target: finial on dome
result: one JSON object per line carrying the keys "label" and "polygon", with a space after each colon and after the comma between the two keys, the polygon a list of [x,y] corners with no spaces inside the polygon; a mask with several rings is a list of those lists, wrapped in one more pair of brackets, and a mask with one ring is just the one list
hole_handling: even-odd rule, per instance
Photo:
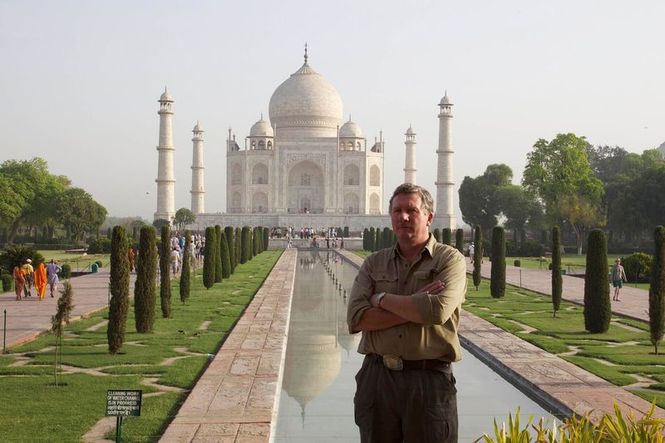
{"label": "finial on dome", "polygon": [[260,116],[260,120],[263,120],[263,114],[261,111]]}
{"label": "finial on dome", "polygon": [[349,114],[349,122],[353,121],[352,120],[351,114]]}
{"label": "finial on dome", "polygon": [[306,65],[308,61],[308,47],[307,43],[305,43],[304,54],[304,61]]}

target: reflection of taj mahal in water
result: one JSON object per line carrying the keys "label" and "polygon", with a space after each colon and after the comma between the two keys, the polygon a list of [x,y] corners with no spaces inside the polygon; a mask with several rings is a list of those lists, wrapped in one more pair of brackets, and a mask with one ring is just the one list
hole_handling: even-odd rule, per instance
{"label": "reflection of taj mahal in water", "polygon": [[[197,216],[197,225],[330,226],[348,226],[354,231],[369,226],[390,226],[384,205],[384,142],[381,134],[369,143],[359,125],[350,119],[342,124],[343,106],[341,98],[333,85],[311,68],[305,51],[305,62],[299,69],[276,88],[269,102],[269,122],[262,117],[251,127],[248,137],[239,142],[232,130],[228,130],[226,180],[226,214],[205,214],[205,201],[203,147],[203,130],[198,121],[193,131],[192,198],[191,209]],[[446,94],[440,102],[440,128],[436,190],[436,226],[455,228],[453,197],[453,149],[451,141],[452,105]],[[175,187],[172,134],[173,99],[165,90],[160,99],[160,124],[157,210],[154,218],[172,219],[175,213]],[[410,126],[405,135],[404,181],[416,183],[415,146],[415,133]]]}

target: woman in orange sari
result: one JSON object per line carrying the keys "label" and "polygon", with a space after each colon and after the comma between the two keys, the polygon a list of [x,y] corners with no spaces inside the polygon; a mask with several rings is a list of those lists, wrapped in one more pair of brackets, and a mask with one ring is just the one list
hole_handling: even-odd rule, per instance
{"label": "woman in orange sari", "polygon": [[22,296],[25,284],[25,277],[20,265],[16,265],[13,270],[13,275],[16,298],[17,301],[22,299]]}
{"label": "woman in orange sari", "polygon": [[42,260],[40,262],[35,270],[34,277],[34,281],[37,292],[40,300],[44,299],[45,295],[45,292],[47,284],[47,278],[46,269]]}

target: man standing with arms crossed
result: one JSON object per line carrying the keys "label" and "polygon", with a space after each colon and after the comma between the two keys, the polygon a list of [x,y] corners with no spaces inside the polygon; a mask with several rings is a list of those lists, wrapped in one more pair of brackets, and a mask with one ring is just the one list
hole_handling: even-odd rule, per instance
{"label": "man standing with arms crossed", "polygon": [[466,291],[466,266],[464,256],[454,248],[437,242],[429,232],[433,217],[433,200],[429,192],[420,186],[406,183],[398,187],[391,198],[389,208],[393,230],[397,237],[397,244],[367,257],[354,281],[346,319],[351,333],[363,331],[358,351],[366,356],[360,370],[356,376],[355,419],[363,443],[405,443],[457,442],[457,407],[455,381],[450,363],[461,359],[461,349],[457,333],[461,307]]}

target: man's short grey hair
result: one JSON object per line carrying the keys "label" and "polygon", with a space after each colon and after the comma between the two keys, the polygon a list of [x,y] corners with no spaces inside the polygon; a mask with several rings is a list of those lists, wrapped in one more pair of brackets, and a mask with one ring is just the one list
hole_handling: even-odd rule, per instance
{"label": "man's short grey hair", "polygon": [[393,193],[390,199],[389,204],[389,211],[392,212],[392,204],[393,200],[397,195],[402,194],[416,194],[420,197],[421,201],[421,209],[428,213],[433,213],[433,199],[431,195],[428,190],[420,186],[410,183],[403,183],[396,188]]}

